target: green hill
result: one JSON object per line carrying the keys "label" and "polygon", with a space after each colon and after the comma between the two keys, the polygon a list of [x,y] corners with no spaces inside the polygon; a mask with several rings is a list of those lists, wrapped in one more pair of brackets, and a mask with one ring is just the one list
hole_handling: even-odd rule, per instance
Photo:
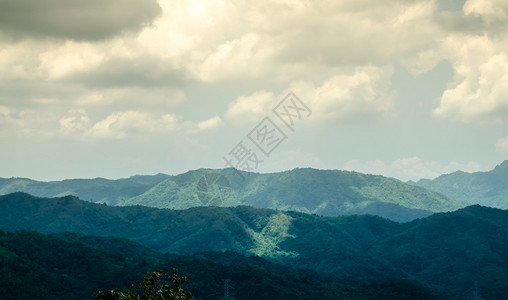
{"label": "green hill", "polygon": [[460,171],[440,176],[433,180],[423,179],[413,184],[441,193],[447,197],[469,204],[467,205],[476,204],[504,209],[508,208],[508,159],[501,164],[497,166],[492,170],[487,172],[482,172],[468,173]]}
{"label": "green hill", "polygon": [[192,255],[205,251],[225,251],[232,250],[244,255],[257,255],[273,262],[330,273],[336,276],[345,276],[367,280],[375,280],[388,277],[419,282],[455,295],[463,296],[477,280],[482,294],[490,299],[499,299],[508,292],[508,211],[476,206],[468,207],[455,212],[435,214],[429,217],[402,224],[373,216],[324,217],[294,212],[286,212],[242,206],[233,208],[201,207],[184,210],[158,209],[138,206],[132,207],[112,207],[86,202],[70,196],[50,199],[38,198],[22,193],[0,196],[0,228],[10,231],[24,229],[37,230],[46,233],[69,231],[79,232],[83,234],[129,238],[159,252]]}
{"label": "green hill", "polygon": [[[69,233],[61,235],[45,235],[30,231],[7,233],[0,231],[0,295],[2,299],[92,299],[92,295],[99,290],[106,290],[116,287],[126,287],[132,283],[139,282],[146,272],[162,269],[167,270],[178,268],[180,276],[188,276],[188,282],[183,285],[185,289],[193,292],[196,299],[216,299],[223,295],[223,279],[231,279],[232,295],[240,299],[349,299],[385,298],[396,299],[438,299],[443,297],[418,283],[397,279],[371,280],[367,281],[349,280],[290,267],[282,267],[256,257],[246,257],[233,252],[215,253],[210,252],[186,257],[155,254],[135,243],[111,237],[107,238],[79,235]],[[119,244],[126,247],[104,247]],[[136,251],[136,256],[131,255]]]}
{"label": "green hill", "polygon": [[[465,206],[458,202],[452,201],[443,195],[381,176],[369,175],[353,172],[331,170],[299,169],[278,173],[264,174],[240,172],[246,181],[234,173],[233,169],[215,170],[201,169],[166,179],[141,195],[125,200],[122,205],[142,205],[161,208],[183,209],[207,205],[231,207],[241,205],[290,211],[296,211],[327,216],[362,214],[377,215],[398,221],[407,221],[427,216],[435,212],[449,211]],[[224,177],[228,189],[221,198],[215,196],[219,191],[213,190],[208,193],[204,203],[199,184],[201,179],[214,175]]]}
{"label": "green hill", "polygon": [[80,199],[97,203],[106,203],[110,205],[114,205],[125,200],[143,193],[155,185],[168,178],[170,175],[160,174],[152,176],[143,176],[137,175],[126,179],[110,180],[102,178],[90,179],[71,179],[60,181],[42,182],[24,178],[12,178],[8,179],[0,178],[0,194],[7,194],[17,192],[24,192],[41,197],[59,197],[69,195],[74,195],[80,197]]}

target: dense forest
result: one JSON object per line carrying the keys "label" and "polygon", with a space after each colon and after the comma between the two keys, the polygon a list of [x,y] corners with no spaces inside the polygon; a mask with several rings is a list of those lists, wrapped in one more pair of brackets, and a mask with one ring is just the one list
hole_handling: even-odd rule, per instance
{"label": "dense forest", "polygon": [[[117,253],[130,248],[135,249],[122,256],[150,258],[162,261],[159,254],[180,255],[181,261],[192,260],[204,252],[234,252],[245,257],[258,256],[277,266],[276,270],[281,270],[281,266],[290,267],[326,274],[328,278],[355,279],[363,283],[387,279],[415,282],[440,293],[446,292],[451,297],[463,297],[468,295],[476,282],[482,295],[489,299],[497,299],[508,293],[508,222],[508,211],[478,206],[471,206],[454,212],[437,214],[407,223],[399,223],[378,217],[365,215],[359,216],[325,217],[294,212],[286,212],[242,206],[234,208],[203,207],[180,210],[161,209],[137,206],[127,207],[115,207],[83,201],[71,196],[59,198],[38,198],[22,193],[0,196],[0,228],[11,232],[28,229],[48,234],[57,234],[73,242],[86,243],[90,238],[92,246],[106,252],[117,248]],[[130,241],[93,243],[94,238],[77,237],[67,231],[105,237],[112,236],[126,238],[144,245],[143,254],[135,254],[138,248],[129,246]],[[184,265],[174,262],[163,266],[166,270],[176,267],[185,275],[193,273]],[[158,269],[159,265],[154,265],[138,274]],[[140,265],[131,262],[128,267]],[[129,277],[129,282],[136,282],[134,278]],[[97,244],[105,244],[101,249]]]}
{"label": "dense forest", "polygon": [[2,299],[91,299],[96,292],[117,287],[126,287],[137,282],[148,272],[155,270],[178,268],[179,275],[186,276],[188,281],[182,285],[186,290],[191,291],[195,299],[220,299],[224,294],[224,280],[230,280],[231,292],[237,299],[383,299],[444,299],[443,295],[413,281],[386,278],[375,280],[361,280],[321,273],[274,264],[255,256],[244,256],[234,252],[208,252],[187,256],[179,256],[156,253],[140,245],[124,239],[87,236],[69,233],[46,235],[32,231],[2,232],[0,234],[0,289],[2,293]]}

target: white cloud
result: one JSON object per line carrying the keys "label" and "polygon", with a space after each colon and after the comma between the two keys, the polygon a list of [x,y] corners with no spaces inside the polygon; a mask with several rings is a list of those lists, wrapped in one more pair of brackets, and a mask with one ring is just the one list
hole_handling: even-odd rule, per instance
{"label": "white cloud", "polygon": [[355,171],[364,173],[375,174],[396,178],[402,180],[418,180],[424,178],[432,179],[444,174],[448,174],[460,170],[467,172],[473,172],[480,171],[481,167],[478,163],[472,162],[464,164],[453,162],[446,164],[442,164],[435,161],[425,161],[417,157],[411,157],[395,160],[389,163],[379,160],[368,161],[352,160],[348,161],[344,166],[345,170]]}
{"label": "white cloud", "polygon": [[466,15],[472,14],[492,19],[508,19],[508,3],[503,0],[467,0],[463,7],[463,10]]}
{"label": "white cloud", "polygon": [[160,1],[163,12],[152,26],[147,26],[137,35],[121,35],[111,39],[91,42],[71,40],[25,40],[18,42],[3,42],[0,52],[0,69],[10,70],[0,76],[10,78],[38,79],[53,84],[65,84],[69,81],[89,87],[95,90],[121,86],[161,86],[182,85],[187,81],[215,82],[227,80],[260,79],[270,78],[274,81],[289,82],[299,80],[322,82],[342,72],[341,67],[363,65],[367,62],[374,65],[388,64],[417,50],[434,44],[438,28],[431,19],[437,7],[435,1],[413,0],[405,1],[389,0],[382,2],[353,0],[337,2],[329,1],[241,1]]}
{"label": "white cloud", "polygon": [[309,2],[304,0],[290,1],[241,1],[160,1],[165,14],[154,25],[141,33],[137,40],[150,55],[172,60],[175,65],[185,69],[199,80],[211,82],[243,78],[247,79],[269,77],[275,80],[292,80],[315,76],[329,77],[342,65],[352,66],[367,62],[384,65],[390,61],[409,55],[417,49],[433,45],[440,28],[434,23],[433,16],[437,8],[436,1],[411,0],[402,2],[394,0],[380,1],[321,1]]}
{"label": "white cloud", "polygon": [[508,55],[504,46],[508,44],[499,41],[495,41],[486,36],[468,37],[470,36],[449,38],[444,45],[452,62],[456,75],[456,81],[453,87],[448,88],[443,94],[439,106],[432,112],[437,116],[450,118],[462,121],[488,120],[501,121],[506,121],[506,113],[508,109]]}
{"label": "white cloud", "polygon": [[329,78],[319,86],[315,86],[312,82],[300,81],[291,83],[290,87],[276,97],[272,92],[260,91],[245,97],[240,97],[230,104],[225,117],[243,122],[250,122],[258,120],[263,116],[270,113],[275,106],[292,90],[312,111],[312,118],[317,120],[330,119],[352,119],[365,116],[376,117],[390,114],[393,106],[393,94],[390,88],[390,82],[392,71],[392,67],[384,67],[367,66],[356,68],[352,71]]}
{"label": "white cloud", "polygon": [[430,47],[419,49],[415,55],[402,58],[403,63],[413,74],[417,75],[430,70],[440,61],[445,60],[452,64],[454,72],[454,81],[448,84],[447,88],[442,94],[439,105],[433,110],[433,115],[443,118],[464,122],[490,122],[501,123],[505,122],[508,110],[508,39],[506,33],[508,29],[508,2],[501,0],[467,0],[461,12],[443,12],[436,15],[435,21],[441,27],[435,36],[436,43]]}
{"label": "white cloud", "polygon": [[177,115],[171,114],[156,115],[148,112],[140,111],[128,111],[114,112],[103,119],[92,124],[86,111],[82,109],[71,110],[59,120],[61,130],[63,137],[80,140],[109,139],[146,138],[154,135],[172,132],[197,133],[203,131],[213,130],[223,125],[223,121],[217,115],[209,119],[196,123],[189,121],[185,121]]}
{"label": "white cloud", "polygon": [[368,115],[376,117],[382,115],[389,114],[393,104],[393,95],[390,89],[390,82],[392,70],[389,66],[385,68],[372,66],[358,67],[352,72],[348,74],[341,74],[330,78],[321,85],[316,87],[308,82],[298,82],[291,84],[290,90],[294,92],[299,98],[309,106],[313,113],[313,118],[320,119],[351,119]]}
{"label": "white cloud", "polygon": [[64,116],[60,118],[59,122],[63,137],[80,140],[101,139],[119,139],[147,137],[157,133],[162,133],[174,131],[182,129],[186,126],[186,122],[181,122],[180,118],[172,114],[164,114],[158,117],[147,112],[135,111],[124,111],[112,113],[105,118],[92,124],[86,111],[82,109],[77,110],[71,110]]}
{"label": "white cloud", "polygon": [[60,126],[64,134],[80,133],[88,129],[90,123],[90,119],[84,110],[80,110],[70,110],[67,115],[63,117],[59,120]]}
{"label": "white cloud", "polygon": [[198,122],[197,126],[199,130],[210,130],[223,126],[224,123],[223,122],[221,118],[217,115],[215,115],[215,116],[207,120],[206,120],[199,122]]}
{"label": "white cloud", "polygon": [[503,151],[501,152],[507,151],[508,153],[508,136],[505,136],[507,137],[497,139],[496,148],[499,151]]}
{"label": "white cloud", "polygon": [[257,121],[262,115],[270,112],[272,108],[276,106],[276,99],[275,95],[271,92],[265,91],[260,91],[245,97],[241,96],[231,103],[230,102],[228,110],[226,113],[226,117],[230,119],[234,119],[238,121],[248,122]]}
{"label": "white cloud", "polygon": [[136,111],[126,111],[113,113],[103,120],[96,123],[88,132],[90,136],[98,138],[117,139],[122,139],[128,137],[141,137],[147,134],[177,130],[179,127],[178,119],[175,115],[169,114],[162,115],[160,118],[155,118],[148,113]]}

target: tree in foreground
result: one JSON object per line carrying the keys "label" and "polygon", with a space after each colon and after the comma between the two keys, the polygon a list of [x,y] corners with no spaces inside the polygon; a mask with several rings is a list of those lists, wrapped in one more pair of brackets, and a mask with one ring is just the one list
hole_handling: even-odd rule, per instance
{"label": "tree in foreground", "polygon": [[145,278],[139,284],[140,288],[136,289],[132,284],[128,291],[122,291],[117,288],[107,291],[100,291],[94,295],[94,300],[164,300],[168,299],[173,300],[192,300],[192,294],[183,290],[180,286],[183,283],[187,281],[186,277],[178,277],[177,270],[173,269],[171,274],[160,271],[146,274]]}

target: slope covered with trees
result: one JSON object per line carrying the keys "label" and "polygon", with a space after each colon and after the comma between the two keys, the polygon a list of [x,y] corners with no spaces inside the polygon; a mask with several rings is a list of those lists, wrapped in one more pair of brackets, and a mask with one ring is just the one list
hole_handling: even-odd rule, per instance
{"label": "slope covered with trees", "polygon": [[[6,232],[0,231],[0,295],[2,299],[92,299],[94,294],[100,291],[109,291],[114,288],[128,288],[130,284],[138,282],[146,273],[155,270],[177,268],[180,276],[186,276],[188,281],[182,285],[184,289],[192,292],[196,299],[216,299],[224,295],[223,284],[225,279],[231,279],[232,295],[240,299],[363,299],[371,298],[412,299],[444,299],[443,295],[427,288],[416,282],[387,278],[380,280],[358,280],[346,279],[304,270],[276,265],[257,257],[246,257],[233,252],[217,253],[210,252],[191,256],[158,255],[153,258],[153,253],[143,256],[143,246],[111,237],[107,238],[80,235],[86,242],[82,243],[66,239],[73,234],[57,235],[46,235],[31,231]],[[112,245],[118,242],[129,247],[104,250],[104,244]],[[131,256],[132,251],[137,251],[137,256]]]}
{"label": "slope covered with trees", "polygon": [[80,197],[80,199],[97,203],[106,203],[110,205],[115,205],[135,196],[142,194],[152,187],[171,176],[163,174],[159,174],[151,176],[141,176],[137,175],[126,179],[110,180],[102,178],[88,179],[71,179],[60,181],[42,182],[24,178],[0,178],[0,194],[7,194],[17,192],[23,192],[42,197],[59,197],[69,195],[74,195]]}
{"label": "slope covered with trees", "polygon": [[[160,208],[183,209],[204,206],[215,206],[232,207],[240,205],[317,214],[324,216],[333,216],[359,214],[368,214],[377,215],[397,221],[407,221],[427,216],[433,213],[453,210],[466,206],[459,201],[453,201],[441,194],[385,177],[337,170],[296,169],[289,171],[266,174],[250,173],[228,169],[218,170],[201,169],[174,176],[160,174],[153,176],[134,176],[130,178],[117,180],[95,179],[66,180],[59,182],[42,182],[16,178],[0,180],[0,195],[19,191],[43,197],[58,197],[66,195],[74,195],[83,200],[111,205],[140,205]],[[221,181],[215,181],[219,176]]]}
{"label": "slope covered with trees", "polygon": [[453,199],[469,204],[477,204],[505,209],[508,208],[508,159],[501,164],[497,166],[492,170],[487,172],[483,172],[467,173],[462,171],[458,171],[450,174],[442,175],[433,180],[423,179],[413,184],[441,193]]}
{"label": "slope covered with trees", "polygon": [[192,255],[207,251],[225,251],[232,250],[244,255],[257,255],[275,263],[300,267],[330,274],[372,280],[382,278],[399,278],[405,280],[415,280],[441,290],[446,290],[456,296],[467,292],[477,280],[483,295],[496,299],[508,293],[508,211],[478,206],[468,207],[455,212],[435,214],[429,217],[403,224],[372,216],[323,217],[294,212],[285,212],[241,206],[234,208],[204,207],[181,210],[158,209],[145,207],[113,207],[85,202],[71,196],[51,199],[33,197],[22,192],[0,197],[0,228],[10,231],[24,229],[30,229],[50,233],[72,231],[94,235],[123,237],[134,240],[155,251],[186,255]]}

